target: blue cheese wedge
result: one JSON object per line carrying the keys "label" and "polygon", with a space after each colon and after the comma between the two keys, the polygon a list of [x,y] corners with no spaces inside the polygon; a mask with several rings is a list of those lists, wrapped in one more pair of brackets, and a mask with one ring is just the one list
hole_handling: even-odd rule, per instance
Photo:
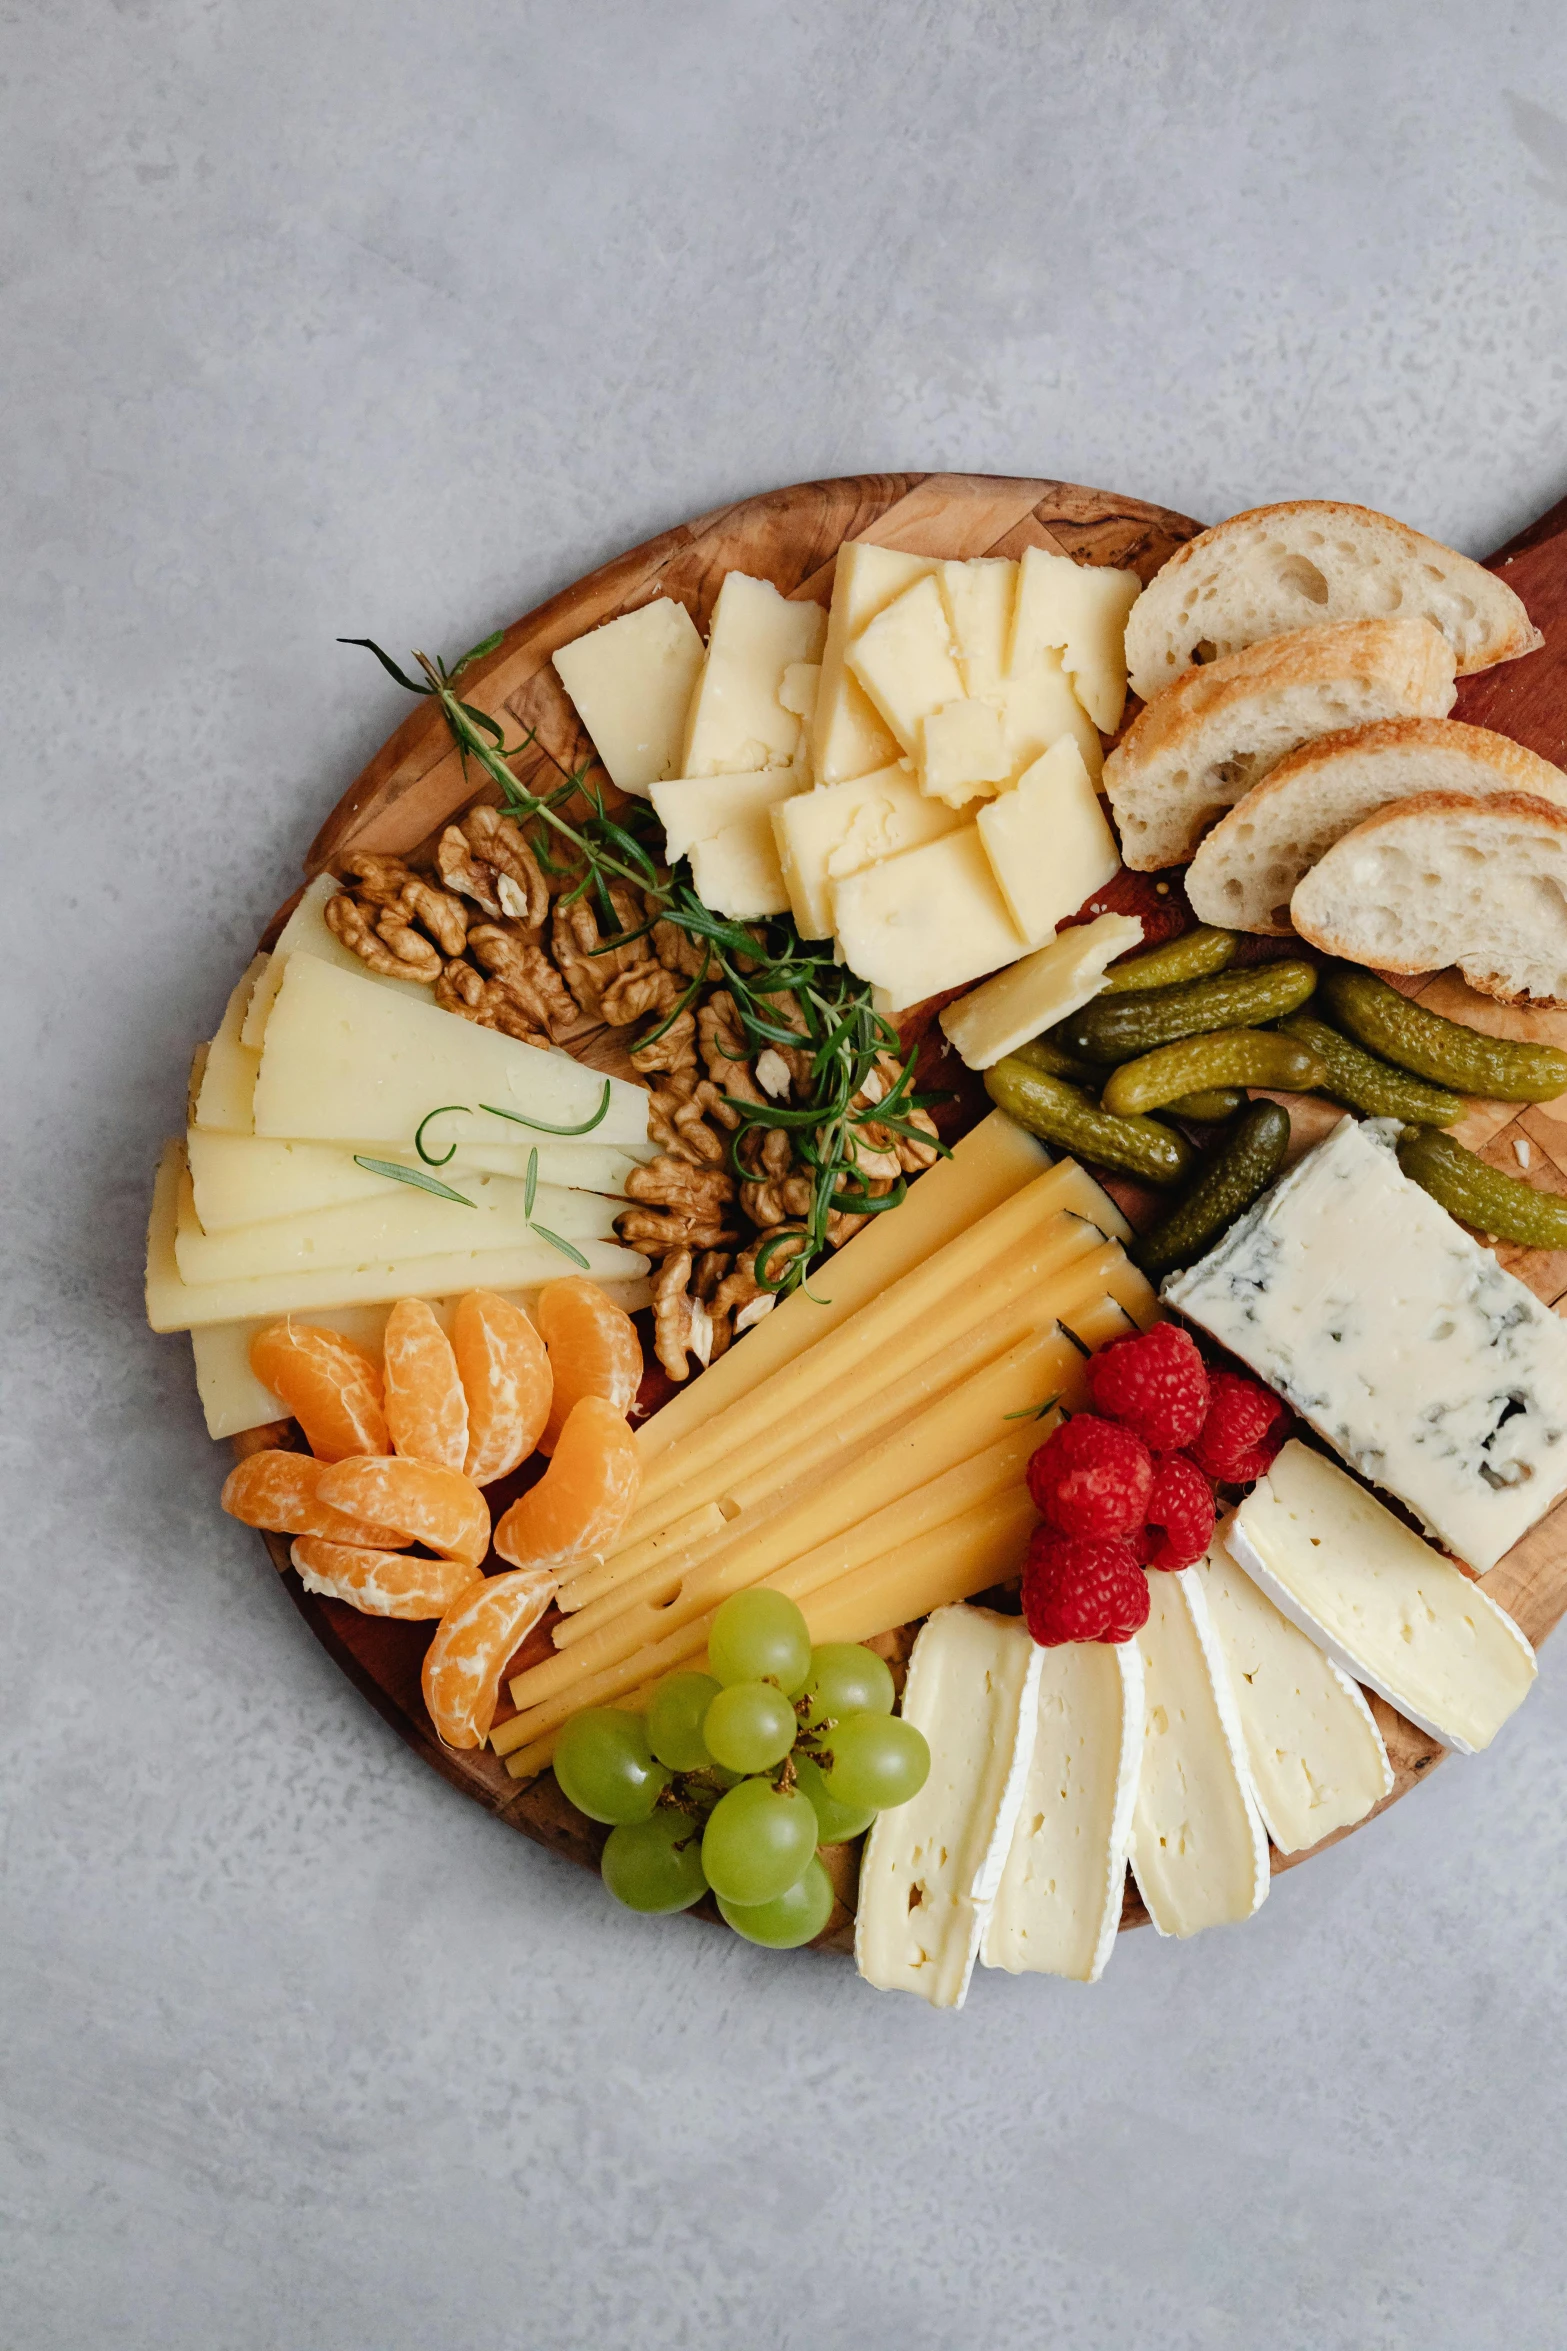
{"label": "blue cheese wedge", "polygon": [[1034,1643],[1021,1619],[957,1605],[933,1612],[915,1642],[903,1696],[902,1715],[922,1731],[931,1749],[931,1774],[915,1799],[878,1815],[866,1841],[859,1884],[855,1955],[860,1974],[877,1988],[909,1990],[938,2008],[962,2005],[1018,1819],[1033,1736],[1043,1651]]}
{"label": "blue cheese wedge", "polygon": [[1289,1619],[1217,1541],[1193,1573],[1201,1584],[1230,1678],[1258,1807],[1274,1844],[1284,1853],[1302,1851],[1367,1816],[1392,1790],[1392,1772],[1377,1724],[1358,1685]]}
{"label": "blue cheese wedge", "polygon": [[1515,1623],[1485,1592],[1342,1470],[1298,1441],[1290,1442],[1226,1528],[1225,1542],[1234,1559],[1280,1609],[1345,1672],[1374,1689],[1411,1722],[1456,1752],[1483,1750],[1526,1695],[1537,1671],[1533,1649]]}
{"label": "blue cheese wedge", "polygon": [[1134,1640],[1118,1644],[1070,1643],[1041,1651],[1032,1744],[1018,1816],[982,1944],[982,1964],[1015,1973],[1042,1972],[1084,1982],[1097,1981],[1114,1946],[1122,1913],[1129,1842],[1144,1738],[1144,1679],[1142,1654]]}
{"label": "blue cheese wedge", "polygon": [[1152,1921],[1160,1935],[1182,1937],[1251,1916],[1266,1896],[1270,1881],[1267,1837],[1253,1796],[1243,1734],[1222,1654],[1195,1571],[1150,1574],[1150,1616],[1137,1637],[1145,1668],[1144,1738],[1130,1849],[1131,1867]]}
{"label": "blue cheese wedge", "polygon": [[1209,1255],[1165,1284],[1163,1298],[1256,1370],[1365,1478],[1403,1500],[1435,1538],[1481,1572],[1492,1567],[1567,1490],[1567,1328],[1400,1170],[1392,1149],[1394,1123],[1345,1120],[1242,1218]]}

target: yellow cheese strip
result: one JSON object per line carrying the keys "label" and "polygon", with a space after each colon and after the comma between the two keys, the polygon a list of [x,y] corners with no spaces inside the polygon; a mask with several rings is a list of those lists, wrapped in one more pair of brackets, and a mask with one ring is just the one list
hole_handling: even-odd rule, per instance
{"label": "yellow cheese strip", "polygon": [[[877,1216],[813,1275],[809,1292],[797,1291],[777,1305],[715,1364],[688,1385],[636,1433],[646,1498],[656,1487],[655,1461],[839,1327],[847,1319],[1043,1173],[1051,1163],[1042,1146],[998,1110],[955,1145],[952,1155],[917,1178],[899,1210]],[[1125,1240],[1130,1232],[1103,1193],[1105,1214],[1094,1216],[1103,1230]]]}

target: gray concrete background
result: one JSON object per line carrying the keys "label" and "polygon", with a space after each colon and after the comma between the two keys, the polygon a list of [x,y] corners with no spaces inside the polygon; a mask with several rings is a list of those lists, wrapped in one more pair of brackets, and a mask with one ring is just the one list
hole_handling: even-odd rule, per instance
{"label": "gray concrete background", "polygon": [[341,632],[458,648],[650,530],[752,487],[885,465],[1058,473],[1215,516],[1275,495],[1339,494],[1381,505],[1480,553],[1566,489],[1567,37],[1556,5],[1256,0],[683,0],[314,0],[16,0],[0,14],[6,724],[4,1513],[1,2343],[213,2351],[402,2351],[448,2344],[1009,2351],[1067,2342],[1307,2351],[1530,2351],[1567,2342],[1560,2213],[1567,1656],[1487,1759],[1449,1765],[1398,1813],[1282,1884],[1254,1923],[1183,1947],[1131,1936],[1098,1990],[984,1977],[956,2020],[862,1989],[847,1968],[614,1913],[594,1883],[488,1823],[413,1761],[314,1648],[251,1538],[225,1523],[181,1345],[140,1325],[140,1235],[157,1141],[180,1120],[184,1066],[325,811],[403,707]]}

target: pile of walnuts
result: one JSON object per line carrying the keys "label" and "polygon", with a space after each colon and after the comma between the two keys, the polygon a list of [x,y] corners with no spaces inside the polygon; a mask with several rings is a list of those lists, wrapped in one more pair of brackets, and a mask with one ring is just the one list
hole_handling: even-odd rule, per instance
{"label": "pile of walnuts", "polygon": [[[538,1048],[569,1044],[603,1025],[664,1031],[628,1054],[651,1088],[649,1123],[660,1156],[627,1176],[628,1207],[615,1221],[621,1242],[654,1260],[652,1287],[658,1360],[676,1382],[716,1358],[773,1303],[754,1275],[758,1249],[776,1239],[767,1267],[773,1278],[802,1244],[815,1183],[781,1128],[750,1128],[734,1152],[745,1174],[733,1173],[730,1140],[742,1119],[731,1101],[808,1103],[811,1057],[798,1008],[788,994],[767,1000],[780,1025],[802,1032],[802,1046],[749,1054],[733,995],[716,981],[662,1027],[702,967],[702,942],[657,914],[632,885],[613,883],[609,893],[616,919],[608,934],[643,933],[603,952],[598,909],[588,896],[565,905],[574,877],[544,871],[515,819],[482,805],[445,829],[434,853],[439,882],[393,857],[361,852],[345,859],[342,889],[324,909],[332,933],[377,972],[429,982],[442,1008]],[[908,1119],[930,1135],[929,1143],[864,1124],[856,1129],[858,1174],[873,1197],[935,1160],[934,1125],[922,1111]],[[898,1065],[885,1056],[860,1101],[872,1108],[896,1079]],[[867,1220],[837,1212],[829,1218],[828,1240],[835,1249]]]}

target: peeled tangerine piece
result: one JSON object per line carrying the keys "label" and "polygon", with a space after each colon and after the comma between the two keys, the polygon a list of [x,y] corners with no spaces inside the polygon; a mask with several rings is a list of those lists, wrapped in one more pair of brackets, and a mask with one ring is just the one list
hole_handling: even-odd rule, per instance
{"label": "peeled tangerine piece", "polygon": [[454,1748],[475,1748],[488,1738],[498,1698],[501,1675],[517,1649],[542,1616],[556,1589],[554,1576],[534,1567],[484,1579],[445,1614],[423,1662],[422,1685],[426,1705],[441,1739]]}
{"label": "peeled tangerine piece", "polygon": [[539,1443],[543,1453],[553,1454],[571,1409],[584,1397],[601,1397],[623,1416],[635,1400],[642,1379],[643,1363],[641,1344],[632,1319],[588,1279],[570,1276],[546,1285],[538,1299],[537,1316],[549,1353],[555,1387],[548,1422]]}
{"label": "peeled tangerine piece", "polygon": [[490,1545],[489,1509],[476,1485],[460,1472],[424,1462],[382,1456],[343,1460],[323,1471],[317,1493],[331,1506],[396,1529],[401,1539],[421,1542],[443,1557],[478,1567]]}
{"label": "peeled tangerine piece", "polygon": [[475,1288],[460,1299],[453,1320],[451,1344],[467,1402],[468,1442],[463,1468],[474,1484],[485,1486],[509,1474],[535,1451],[549,1419],[554,1378],[545,1344],[524,1311],[492,1291]]}
{"label": "peeled tangerine piece", "polygon": [[604,1397],[588,1395],[572,1406],[549,1466],[538,1483],[509,1507],[495,1530],[495,1548],[513,1566],[558,1569],[607,1552],[619,1536],[634,1507],[642,1470],[634,1439],[621,1413]]}
{"label": "peeled tangerine piece", "polygon": [[424,1558],[407,1553],[350,1545],[303,1535],[292,1546],[292,1561],[306,1589],[345,1602],[362,1613],[409,1620],[442,1618],[474,1586],[484,1584],[478,1570],[463,1560]]}
{"label": "peeled tangerine piece", "polygon": [[250,1343],[250,1365],[257,1378],[279,1398],[299,1422],[316,1457],[334,1463],[352,1456],[386,1454],[390,1449],[380,1370],[365,1352],[335,1332],[285,1319],[258,1332]]}
{"label": "peeled tangerine piece", "polygon": [[383,1372],[386,1420],[396,1454],[463,1472],[469,1447],[469,1409],[454,1349],[427,1300],[406,1297],[392,1307],[383,1338]]}
{"label": "peeled tangerine piece", "polygon": [[226,1479],[220,1498],[221,1508],[248,1526],[290,1535],[321,1537],[340,1544],[396,1548],[402,1538],[393,1529],[346,1514],[319,1501],[318,1483],[330,1465],[310,1456],[275,1448],[255,1452],[237,1464]]}

